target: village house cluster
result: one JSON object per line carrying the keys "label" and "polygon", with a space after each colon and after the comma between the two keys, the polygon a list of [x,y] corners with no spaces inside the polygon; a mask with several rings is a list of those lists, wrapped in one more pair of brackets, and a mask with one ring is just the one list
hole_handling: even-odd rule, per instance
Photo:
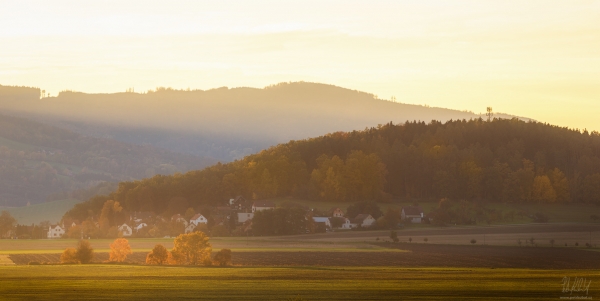
{"label": "village house cluster", "polygon": [[[237,226],[242,226],[247,230],[252,229],[252,220],[256,212],[275,209],[276,205],[269,201],[250,201],[241,196],[229,199],[227,206],[215,207],[210,217],[212,226],[218,225],[233,224]],[[165,223],[169,222],[183,225],[183,233],[189,233],[200,230],[205,232],[209,223],[209,218],[199,213],[188,219],[181,214],[174,214],[168,220],[151,212],[133,212],[126,223],[121,224],[117,228],[121,236],[130,237],[148,227],[155,227],[158,222]],[[307,219],[312,219],[317,227],[326,231],[341,230],[364,229],[374,228],[378,222],[371,214],[363,213],[353,216],[348,216],[340,207],[334,207],[329,210],[325,216],[314,216],[312,210],[307,210]],[[421,207],[413,206],[401,208],[401,221],[413,223],[420,223],[424,221],[424,215]],[[48,239],[62,238],[70,228],[78,225],[77,221],[63,221],[62,225],[50,225],[47,234]],[[230,220],[236,218],[235,223]],[[95,222],[98,228],[99,224]]]}
{"label": "village house cluster", "polygon": [[[369,214],[359,214],[353,218],[347,217],[343,211],[339,207],[334,207],[329,212],[329,216],[319,217],[313,217],[314,223],[321,224],[328,230],[337,229],[345,229],[368,228],[373,227],[377,221],[374,217]],[[401,220],[413,223],[421,223],[425,217],[422,208],[410,206],[411,207],[403,207],[401,211]],[[339,222],[335,222],[336,218]]]}

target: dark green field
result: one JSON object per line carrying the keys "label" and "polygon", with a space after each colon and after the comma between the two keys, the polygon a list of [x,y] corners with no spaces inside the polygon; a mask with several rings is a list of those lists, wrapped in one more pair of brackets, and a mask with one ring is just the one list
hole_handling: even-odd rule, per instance
{"label": "dark green field", "polygon": [[4,300],[79,300],[83,299],[102,300],[163,300],[186,299],[213,300],[285,300],[298,296],[305,300],[463,300],[467,299],[496,300],[556,300],[563,295],[561,282],[564,277],[584,277],[592,281],[588,296],[593,297],[598,296],[598,290],[595,286],[600,277],[599,271],[504,269],[434,269],[304,267],[266,268],[201,268],[99,265],[81,265],[67,266],[55,265],[51,266],[22,266],[0,267],[0,297]]}

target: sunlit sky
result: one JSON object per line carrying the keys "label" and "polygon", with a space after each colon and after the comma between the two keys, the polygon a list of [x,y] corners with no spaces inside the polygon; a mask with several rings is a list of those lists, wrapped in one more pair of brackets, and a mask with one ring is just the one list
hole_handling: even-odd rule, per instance
{"label": "sunlit sky", "polygon": [[161,86],[179,88],[203,89],[246,86],[259,88],[280,82],[295,81],[321,82],[372,93],[385,100],[394,96],[400,102],[483,112],[488,105],[495,110],[571,128],[600,130],[600,25],[600,1],[323,1],[149,1],[26,1],[0,0],[0,84],[40,87],[54,95],[63,90],[90,92],[122,92],[129,88],[144,91]]}

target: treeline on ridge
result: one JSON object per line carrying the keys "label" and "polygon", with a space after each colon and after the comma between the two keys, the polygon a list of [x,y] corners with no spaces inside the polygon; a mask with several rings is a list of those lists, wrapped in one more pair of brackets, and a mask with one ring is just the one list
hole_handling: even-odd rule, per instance
{"label": "treeline on ridge", "polygon": [[190,206],[220,205],[233,196],[242,195],[255,199],[264,199],[288,196],[326,201],[355,201],[372,200],[385,201],[394,198],[417,200],[433,199],[480,200],[523,203],[584,202],[600,204],[600,135],[596,132],[591,133],[534,122],[500,119],[489,121],[477,119],[442,122],[408,122],[401,125],[387,124],[359,131],[334,133],[315,138],[278,145],[261,152],[227,164],[217,164],[205,169],[172,176],[158,176],[138,181],[122,182],[114,193],[106,196],[98,196],[73,208],[66,216],[82,220],[97,214],[107,199],[118,201],[127,211],[153,211],[157,213],[168,213],[171,199],[185,199]]}

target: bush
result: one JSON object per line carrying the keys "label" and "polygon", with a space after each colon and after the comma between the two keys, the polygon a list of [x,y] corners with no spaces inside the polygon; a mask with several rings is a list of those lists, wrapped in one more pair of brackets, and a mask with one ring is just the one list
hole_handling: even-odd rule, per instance
{"label": "bush", "polygon": [[89,241],[85,240],[80,240],[76,252],[76,257],[80,263],[84,264],[88,263],[92,261],[94,257],[94,253],[93,249],[90,244]]}
{"label": "bush", "polygon": [[390,238],[391,238],[393,242],[397,243],[399,240],[398,236],[396,231],[391,230],[390,233]]}
{"label": "bush", "polygon": [[68,264],[75,264],[80,262],[77,256],[77,250],[74,248],[67,248],[61,255],[60,259],[61,263]]}
{"label": "bush", "polygon": [[477,241],[475,239],[471,239],[470,243],[473,244],[475,244]]}
{"label": "bush", "polygon": [[126,259],[128,255],[133,253],[127,239],[123,238],[119,238],[109,245],[111,250],[109,256],[109,261],[120,262],[124,262]]}
{"label": "bush", "polygon": [[213,260],[216,265],[220,266],[224,266],[231,265],[232,256],[231,255],[232,253],[230,249],[221,249],[215,256]]}
{"label": "bush", "polygon": [[162,245],[161,244],[157,244],[150,253],[149,252],[146,258],[146,264],[155,264],[162,265],[162,264],[167,262],[169,257],[169,253],[166,248]]}

